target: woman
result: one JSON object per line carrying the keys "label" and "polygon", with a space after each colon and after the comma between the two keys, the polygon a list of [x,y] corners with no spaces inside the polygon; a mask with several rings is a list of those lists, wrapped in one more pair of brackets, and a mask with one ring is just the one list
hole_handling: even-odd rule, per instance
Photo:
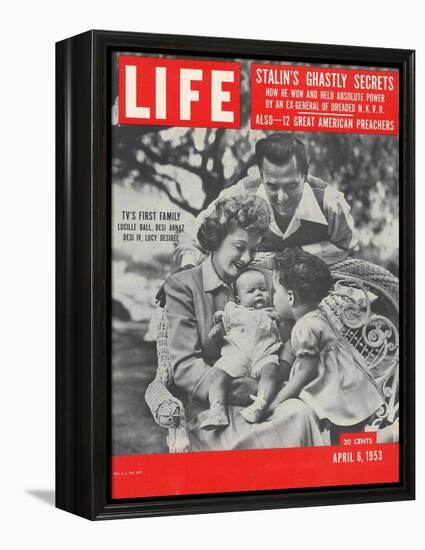
{"label": "woman", "polygon": [[251,404],[250,395],[257,393],[257,381],[250,378],[239,378],[232,381],[228,398],[229,426],[221,430],[207,431],[200,429],[198,414],[207,408],[210,368],[220,356],[220,350],[207,336],[213,325],[213,314],[219,310],[223,310],[225,303],[234,298],[232,284],[239,274],[247,268],[254,258],[257,247],[270,224],[270,216],[267,203],[259,195],[244,193],[219,199],[205,217],[199,229],[198,238],[203,248],[210,253],[200,266],[170,276],[165,285],[168,325],[168,343],[175,384],[185,403],[191,442],[193,450],[215,450],[306,446],[323,444],[317,418],[312,411],[298,399],[292,399],[275,407],[272,415],[267,421],[257,424],[248,424],[240,414],[241,408]]}

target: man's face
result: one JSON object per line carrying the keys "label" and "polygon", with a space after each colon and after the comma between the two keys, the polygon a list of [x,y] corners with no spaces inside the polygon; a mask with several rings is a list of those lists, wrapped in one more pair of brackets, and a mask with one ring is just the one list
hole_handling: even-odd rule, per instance
{"label": "man's face", "polygon": [[270,203],[274,210],[282,217],[289,218],[293,216],[299,204],[304,188],[305,177],[300,172],[297,167],[295,156],[288,163],[282,166],[275,165],[266,158],[263,158],[261,169],[262,180]]}

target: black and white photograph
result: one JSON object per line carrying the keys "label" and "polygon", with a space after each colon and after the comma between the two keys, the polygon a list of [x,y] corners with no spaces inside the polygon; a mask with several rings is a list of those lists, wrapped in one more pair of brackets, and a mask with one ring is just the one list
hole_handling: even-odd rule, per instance
{"label": "black and white photograph", "polygon": [[425,479],[420,466],[425,459],[422,345],[424,295],[424,170],[420,152],[424,149],[425,56],[420,3],[311,1],[301,3],[175,2],[30,2],[23,0],[3,8],[2,134],[4,146],[2,210],[2,287],[3,335],[0,361],[6,376],[2,388],[2,547],[71,550],[84,546],[109,550],[137,546],[176,550],[274,547],[399,550],[421,538]]}
{"label": "black and white photograph", "polygon": [[[342,434],[363,433],[363,440],[379,444],[399,442],[399,136],[325,131],[305,132],[252,129],[253,117],[250,105],[250,73],[254,62],[241,61],[241,118],[239,129],[120,124],[119,99],[113,92],[112,119],[112,447],[113,457],[152,454],[339,446]],[[395,79],[398,72],[368,69],[374,78]],[[353,112],[355,103],[335,103],[333,108]],[[318,110],[318,103],[304,100],[299,108]],[[325,76],[343,78],[329,66]],[[117,60],[113,58],[113,71],[117,72]],[[397,470],[398,458],[391,458]]]}

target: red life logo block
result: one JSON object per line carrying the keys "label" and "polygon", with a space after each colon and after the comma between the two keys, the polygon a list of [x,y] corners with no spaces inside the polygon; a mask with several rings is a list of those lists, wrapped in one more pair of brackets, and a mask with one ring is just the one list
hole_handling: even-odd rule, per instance
{"label": "red life logo block", "polygon": [[119,123],[168,126],[234,128],[240,128],[240,64],[236,62],[218,62],[134,56],[119,56]]}

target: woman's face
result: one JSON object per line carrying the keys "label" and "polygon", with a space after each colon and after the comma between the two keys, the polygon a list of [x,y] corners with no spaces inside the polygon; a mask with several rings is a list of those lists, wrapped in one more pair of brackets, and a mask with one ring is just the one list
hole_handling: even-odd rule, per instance
{"label": "woman's face", "polygon": [[235,228],[232,232],[227,235],[222,242],[219,247],[213,254],[213,264],[220,278],[228,284],[234,281],[248,266],[254,258],[258,245],[261,241],[261,237],[254,236],[248,233],[245,229],[239,228]]}

